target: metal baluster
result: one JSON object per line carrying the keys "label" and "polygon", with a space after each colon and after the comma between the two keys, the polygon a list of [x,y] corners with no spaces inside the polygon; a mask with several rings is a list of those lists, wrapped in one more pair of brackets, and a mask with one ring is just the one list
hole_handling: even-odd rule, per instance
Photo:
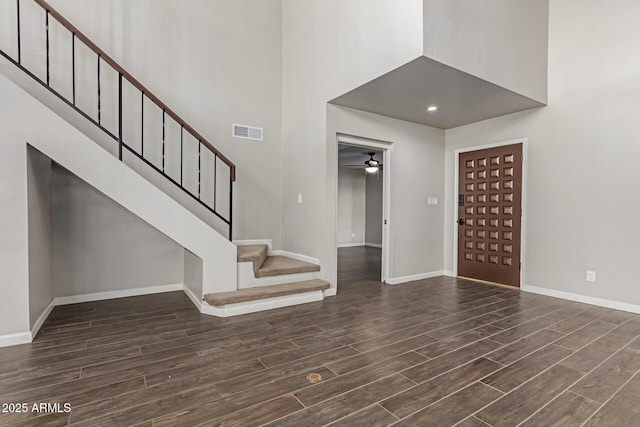
{"label": "metal baluster", "polygon": [[164,174],[165,170],[165,118],[166,112],[163,108],[162,125],[162,171]]}
{"label": "metal baluster", "polygon": [[233,205],[233,188],[232,171],[231,166],[229,170],[230,175],[229,180],[229,232],[229,240],[232,241],[232,227]]}
{"label": "metal baluster", "polygon": [[18,54],[18,64],[21,64],[21,33],[20,12],[20,0],[16,0],[17,6],[17,32]]}
{"label": "metal baluster", "polygon": [[201,196],[201,144],[202,146],[201,140],[199,140],[198,151],[198,200],[200,200]]}
{"label": "metal baluster", "polygon": [[140,154],[144,159],[144,92],[141,91],[141,154]]}
{"label": "metal baluster", "polygon": [[75,60],[75,41],[76,37],[75,33],[76,32],[72,33],[72,102],[75,107],[76,103],[76,81],[75,77],[76,73]]}
{"label": "metal baluster", "polygon": [[49,35],[49,12],[50,11],[46,10],[46,17],[45,21],[46,27],[46,80],[47,86],[50,86],[50,58]]}
{"label": "metal baluster", "polygon": [[122,103],[123,105],[122,94],[122,83],[123,75],[120,71],[119,75],[118,92],[119,90],[118,101],[118,116],[119,128],[118,132],[119,146],[119,160],[123,160],[123,124],[122,122],[123,118]]}
{"label": "metal baluster", "polygon": [[98,82],[97,80],[98,92],[98,124],[101,124],[101,89],[100,68],[100,60],[101,56],[102,55],[98,54],[97,69],[97,76]]}
{"label": "metal baluster", "polygon": [[183,184],[183,137],[184,125],[181,125],[180,144],[180,185],[182,188]]}
{"label": "metal baluster", "polygon": [[216,211],[217,197],[217,154],[214,153],[214,201],[213,210]]}

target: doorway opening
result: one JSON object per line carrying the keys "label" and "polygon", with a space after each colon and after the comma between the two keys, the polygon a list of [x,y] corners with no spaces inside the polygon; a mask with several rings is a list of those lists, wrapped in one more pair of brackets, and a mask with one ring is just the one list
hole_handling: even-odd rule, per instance
{"label": "doorway opening", "polygon": [[343,284],[351,281],[380,283],[386,281],[388,270],[387,264],[389,221],[388,208],[390,153],[390,144],[344,136],[338,136],[338,158],[336,234],[338,282]]}

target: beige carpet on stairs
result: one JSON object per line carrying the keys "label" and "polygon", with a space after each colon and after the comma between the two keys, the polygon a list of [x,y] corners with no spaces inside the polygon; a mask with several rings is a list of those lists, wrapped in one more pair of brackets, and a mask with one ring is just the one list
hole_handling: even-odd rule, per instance
{"label": "beige carpet on stairs", "polygon": [[283,256],[269,256],[262,265],[255,273],[255,277],[259,278],[280,275],[313,272],[320,271],[320,266],[318,265],[306,262]]}
{"label": "beige carpet on stairs", "polygon": [[249,288],[228,292],[207,294],[204,298],[207,303],[214,306],[219,306],[236,303],[256,300],[294,294],[314,291],[319,290],[325,290],[329,288],[329,282],[317,279],[298,282],[276,285]]}

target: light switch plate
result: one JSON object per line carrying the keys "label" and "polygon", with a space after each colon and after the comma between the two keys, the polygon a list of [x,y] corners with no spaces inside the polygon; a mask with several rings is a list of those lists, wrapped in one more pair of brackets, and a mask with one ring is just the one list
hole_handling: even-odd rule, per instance
{"label": "light switch plate", "polygon": [[437,206],[438,204],[438,197],[430,196],[432,197],[428,197],[427,202],[428,206]]}

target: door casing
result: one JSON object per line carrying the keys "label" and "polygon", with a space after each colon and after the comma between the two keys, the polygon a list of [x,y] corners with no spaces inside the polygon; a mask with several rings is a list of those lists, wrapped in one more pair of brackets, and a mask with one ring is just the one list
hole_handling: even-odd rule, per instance
{"label": "door casing", "polygon": [[[342,134],[337,134],[337,143],[351,145],[365,148],[372,148],[378,150],[382,150],[383,154],[382,164],[384,165],[383,182],[383,194],[382,249],[381,282],[386,283],[390,275],[391,244],[390,244],[392,223],[391,222],[390,202],[391,198],[391,176],[393,152],[393,143],[354,136]],[[334,246],[337,246],[337,227],[334,242]],[[335,195],[337,201],[337,181],[336,180]],[[335,215],[337,223],[337,203]],[[335,155],[337,160],[338,153],[337,149]]]}

